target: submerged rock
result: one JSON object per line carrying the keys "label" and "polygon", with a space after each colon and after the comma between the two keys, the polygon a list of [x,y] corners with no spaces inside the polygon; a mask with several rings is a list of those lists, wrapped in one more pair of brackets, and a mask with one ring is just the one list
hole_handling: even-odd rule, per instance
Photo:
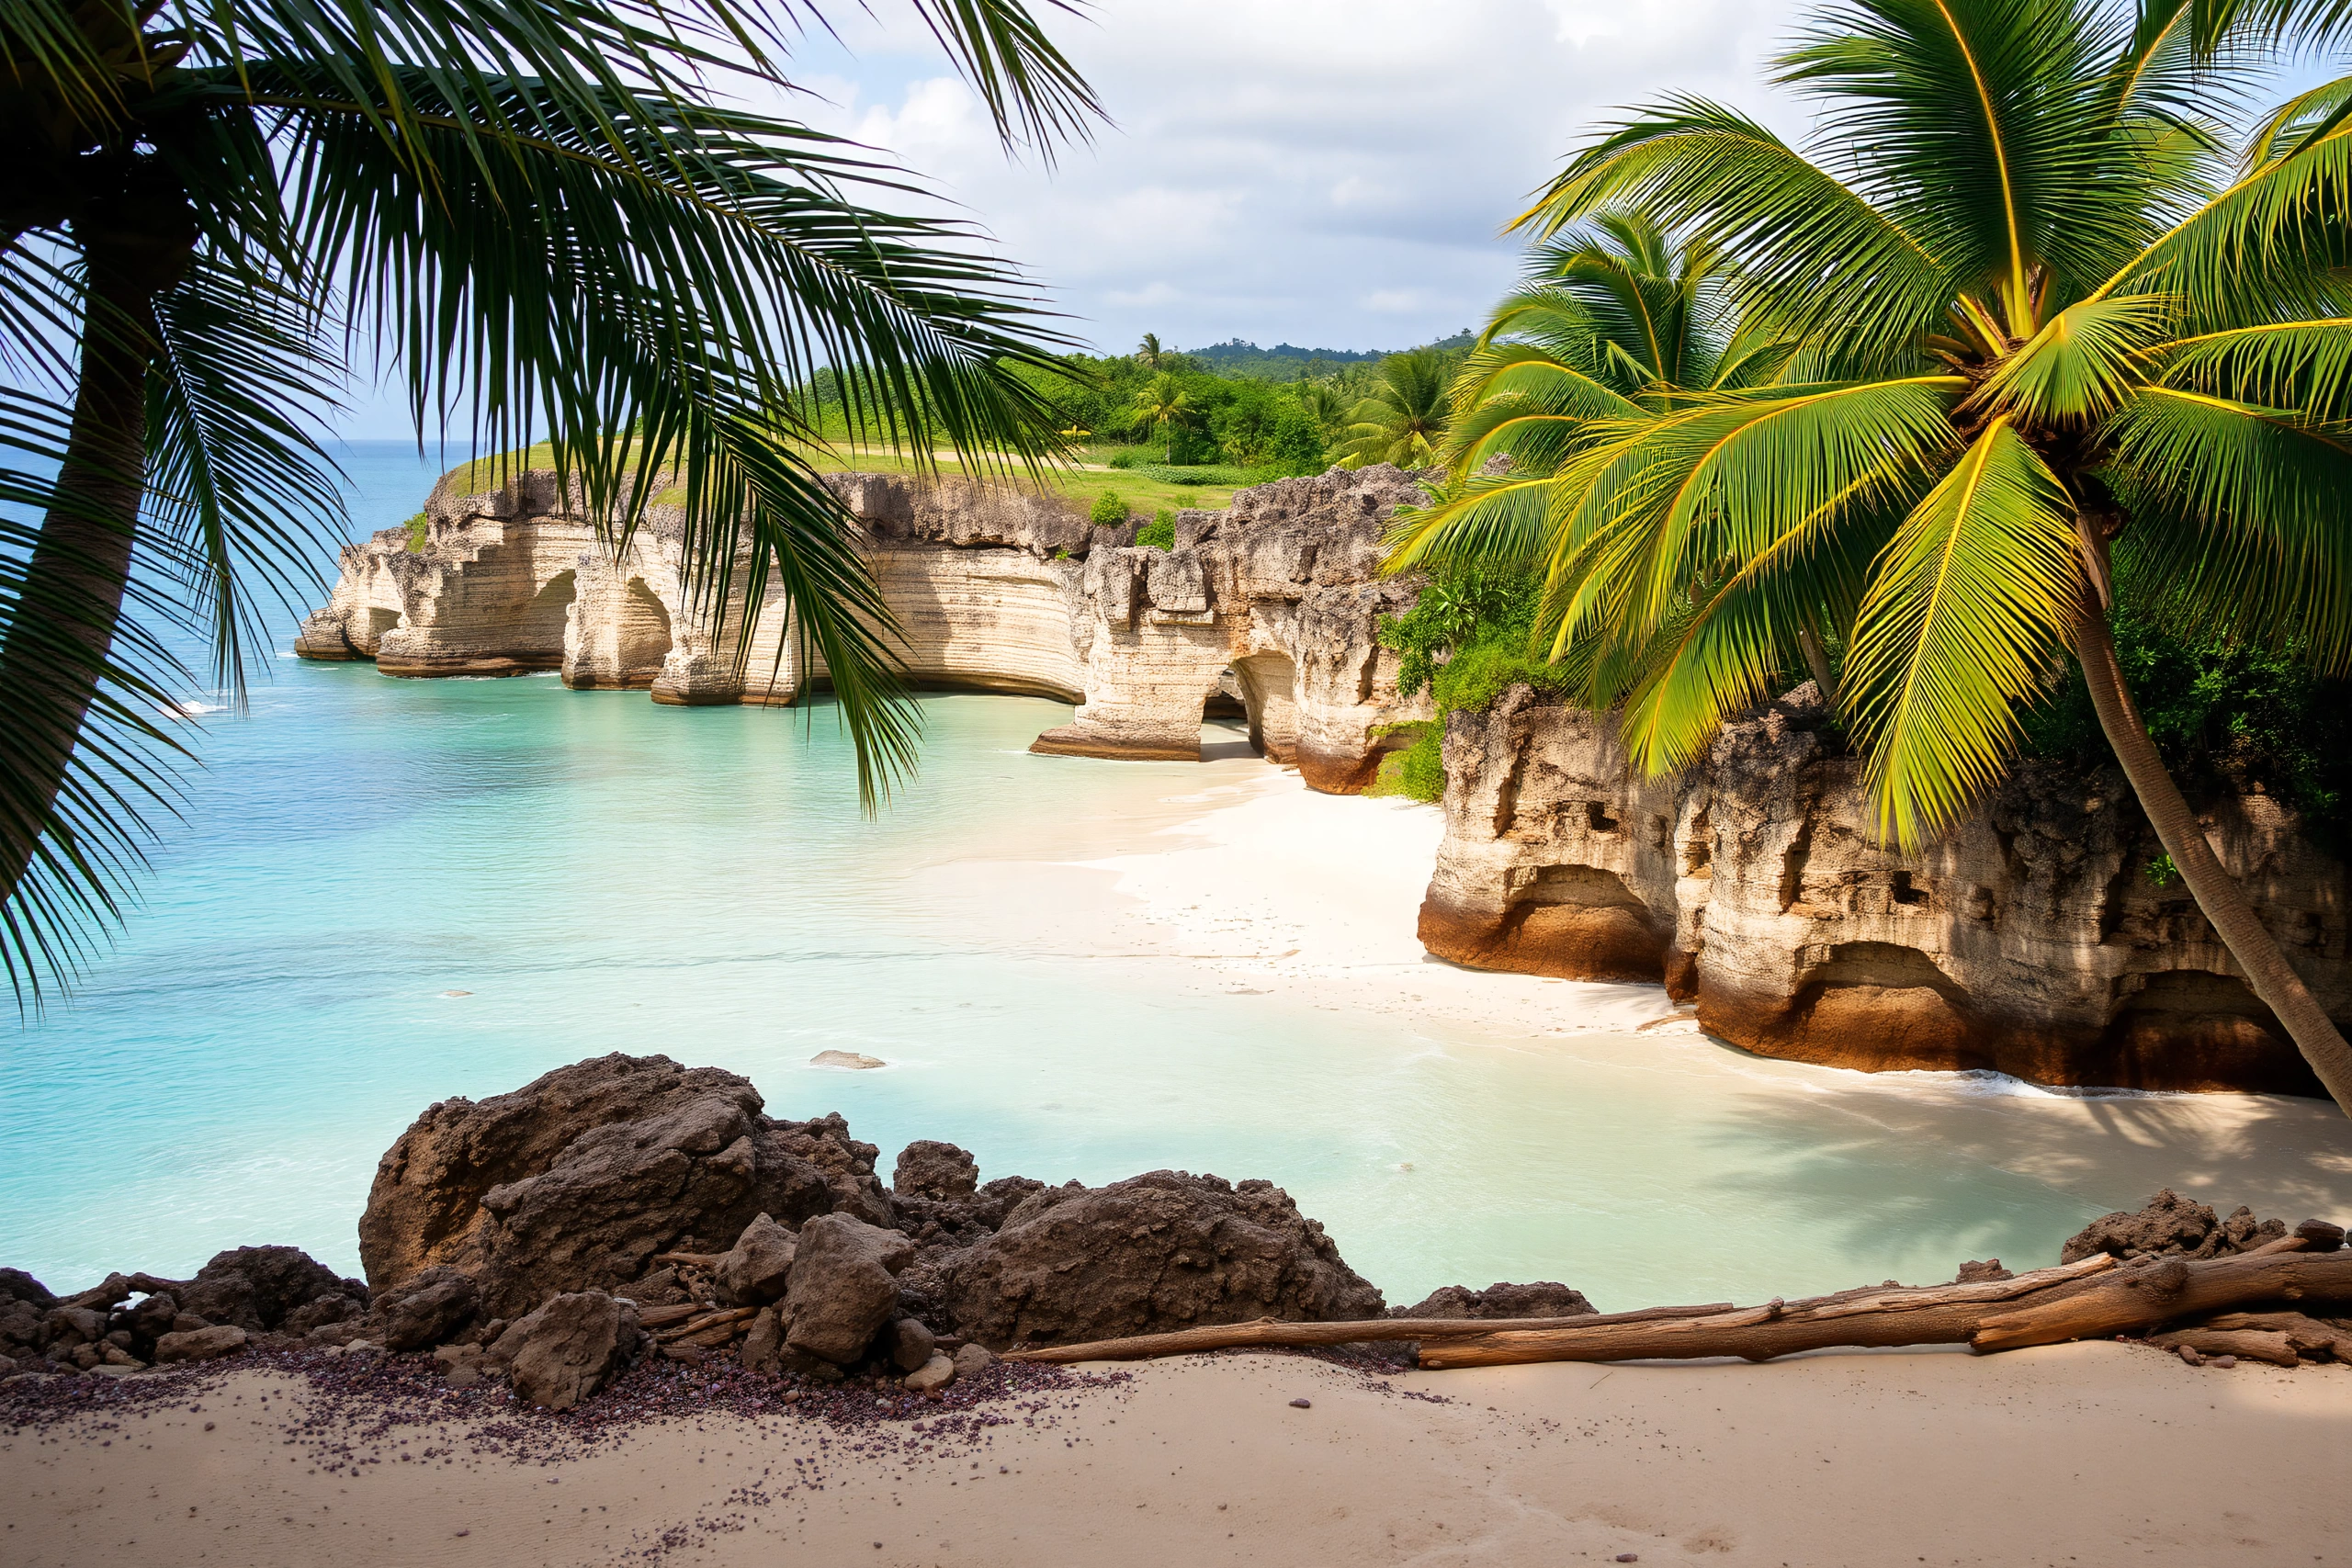
{"label": "submerged rock", "polygon": [[613,1055],[552,1071],[520,1089],[479,1102],[448,1100],[427,1110],[381,1159],[360,1226],[361,1255],[370,1280],[380,1289],[439,1264],[474,1278],[485,1314],[515,1316],[559,1292],[619,1289],[640,1277],[658,1252],[712,1254],[729,1247],[762,1213],[787,1225],[838,1210],[887,1224],[892,1211],[873,1172],[875,1147],[854,1140],[838,1114],[797,1123],[765,1117],[763,1098],[747,1079],[715,1067],[686,1069],[666,1057]]}
{"label": "submerged rock", "polygon": [[1303,1217],[1286,1192],[1261,1179],[1232,1185],[1216,1177],[1162,1170],[1094,1190],[1071,1185],[1031,1193],[1005,1220],[1001,1229],[940,1265],[944,1307],[963,1336],[990,1347],[1079,1342],[1267,1316],[1306,1321],[1363,1319],[1382,1314],[1381,1292],[1349,1269],[1317,1222]]}

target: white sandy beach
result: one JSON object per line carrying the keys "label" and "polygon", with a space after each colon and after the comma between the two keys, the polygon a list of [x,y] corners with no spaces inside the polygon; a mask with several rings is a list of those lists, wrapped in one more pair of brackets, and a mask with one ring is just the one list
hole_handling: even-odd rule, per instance
{"label": "white sandy beach", "polygon": [[[928,1459],[859,1459],[819,1422],[715,1416],[645,1428],[585,1459],[404,1463],[394,1447],[356,1476],[322,1474],[286,1433],[308,1404],[298,1380],[248,1371],[185,1406],[72,1435],[0,1430],[0,1559],[18,1568],[159,1561],[308,1568],[317,1563],[558,1565],[644,1562],[1103,1568],[1111,1564],[1518,1565],[1620,1562],[1873,1568],[1898,1564],[2300,1566],[2352,1561],[2341,1519],[2342,1458],[2352,1439],[2352,1369],[2196,1371],[2148,1349],[2087,1343],[1978,1359],[1961,1352],[1817,1354],[1772,1364],[1549,1366],[1397,1376],[1384,1393],[1355,1373],[1303,1358],[1254,1356],[1144,1365],[1125,1385],[1060,1397],[1050,1423],[999,1427],[984,1447]],[[822,1488],[786,1486],[799,1461],[824,1471]]]}

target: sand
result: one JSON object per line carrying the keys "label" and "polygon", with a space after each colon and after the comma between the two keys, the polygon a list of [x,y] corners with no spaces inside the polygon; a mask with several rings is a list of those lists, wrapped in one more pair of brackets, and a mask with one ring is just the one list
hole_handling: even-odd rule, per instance
{"label": "sand", "polygon": [[[818,1422],[714,1416],[643,1428],[583,1459],[386,1462],[326,1475],[284,1433],[309,1399],[298,1378],[247,1370],[188,1402],[100,1428],[0,1429],[0,1560],[20,1568],[138,1562],[279,1564],[847,1563],[1097,1568],[1102,1564],[1549,1564],[1621,1561],[1873,1568],[1895,1564],[2312,1564],[2352,1561],[2341,1517],[2342,1460],[2352,1438],[2352,1369],[2195,1371],[2147,1348],[2089,1343],[1976,1358],[1962,1352],[1821,1353],[1771,1364],[1555,1366],[1396,1375],[1384,1391],[1361,1373],[1297,1356],[1233,1356],[1139,1366],[1125,1383],[1058,1397],[1038,1427],[1001,1426],[983,1447],[934,1460],[842,1461],[843,1439]],[[787,1486],[797,1461],[826,1472],[822,1488]]]}

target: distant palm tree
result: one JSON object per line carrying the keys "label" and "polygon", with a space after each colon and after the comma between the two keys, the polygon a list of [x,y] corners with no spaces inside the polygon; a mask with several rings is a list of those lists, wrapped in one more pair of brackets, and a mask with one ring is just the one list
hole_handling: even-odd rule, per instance
{"label": "distant palm tree", "polygon": [[1161,368],[1165,352],[1156,333],[1145,333],[1140,341],[1134,358],[1144,367],[1155,371]]}
{"label": "distant palm tree", "polygon": [[1521,224],[1547,233],[1610,206],[1640,206],[1669,230],[1714,235],[1731,265],[1736,305],[1803,344],[1785,380],[1601,411],[1552,479],[1541,525],[1554,653],[1579,660],[1595,706],[1623,701],[1623,733],[1634,758],[1661,772],[1698,757],[1726,717],[1770,694],[1802,634],[1844,645],[1842,703],[1884,836],[1909,845],[1957,820],[2004,774],[2020,741],[2020,717],[2074,658],[2104,731],[2162,844],[2238,964],[2340,1105],[2352,1109],[2352,1052],[2217,857],[2157,753],[2118,666],[2107,614],[2120,590],[2170,624],[2221,629],[2337,673],[2352,668],[2352,308],[2345,268],[2352,220],[2352,125],[2340,100],[2291,106],[2235,157],[2212,113],[2243,99],[2247,85],[2227,67],[2264,41],[2343,42],[2352,19],[2344,0],[1849,0],[1826,11],[1780,70],[1828,99],[1815,162],[1736,111],[1680,96],[1614,130],[1573,160]]}
{"label": "distant palm tree", "polygon": [[[874,210],[845,192],[903,193],[906,177],[858,146],[735,105],[786,95],[785,51],[820,14],[802,0],[11,0],[0,14],[0,348],[17,382],[0,393],[0,956],[21,1001],[70,973],[140,862],[150,816],[171,803],[170,755],[184,744],[153,717],[177,676],[158,630],[191,618],[213,637],[219,682],[240,689],[257,589],[288,602],[316,575],[317,540],[344,529],[336,472],[310,422],[337,396],[351,340],[398,367],[421,435],[450,408],[469,409],[477,445],[504,450],[550,436],[556,463],[617,550],[654,494],[677,486],[697,595],[714,605],[778,589],[831,672],[867,799],[910,762],[917,719],[899,695],[895,626],[852,544],[852,518],[822,481],[795,395],[822,366],[838,371],[853,426],[998,463],[1030,463],[1056,449],[1049,410],[1012,371],[1055,367],[1027,287],[960,226]],[[981,97],[1001,137],[1048,151],[1100,110],[1021,0],[913,0]]]}
{"label": "distant palm tree", "polygon": [[1327,446],[1335,437],[1346,420],[1350,406],[1334,387],[1326,381],[1314,380],[1299,383],[1296,395],[1303,409]]}
{"label": "distant palm tree", "polygon": [[1174,429],[1179,425],[1189,422],[1193,410],[1193,403],[1174,375],[1163,372],[1154,377],[1137,394],[1134,407],[1136,416],[1148,428],[1158,428],[1165,434],[1168,441],[1167,460],[1172,464],[1172,445]]}
{"label": "distant palm tree", "polygon": [[1385,461],[1407,468],[1436,464],[1450,420],[1444,362],[1434,351],[1421,350],[1386,355],[1378,365],[1379,381],[1372,394],[1356,405],[1334,451],[1335,459],[1349,468]]}

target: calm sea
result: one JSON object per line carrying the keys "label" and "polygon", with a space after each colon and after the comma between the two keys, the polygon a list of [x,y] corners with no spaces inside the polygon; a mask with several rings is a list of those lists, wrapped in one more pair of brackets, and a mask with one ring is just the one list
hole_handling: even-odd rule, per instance
{"label": "calm sea", "polygon": [[[971,856],[1089,858],[1129,847],[1134,818],[1242,763],[1119,764],[1029,757],[1024,745],[1068,709],[1028,698],[931,696],[922,775],[876,818],[857,811],[844,743],[825,710],[660,709],[640,694],[568,693],[554,678],[415,682],[288,658],[289,624],[243,717],[206,716],[186,821],[169,832],[140,907],[74,999],[0,1035],[0,1261],[75,1288],[117,1267],[182,1274],[232,1244],[288,1241],[356,1272],[355,1224],[379,1153],[432,1100],[503,1091],[554,1066],[616,1050],[723,1066],[752,1077],[782,1116],[840,1111],[889,1158],[910,1137],[946,1137],[976,1151],[984,1174],[1102,1181],[1164,1166],[1276,1179],[1396,1303],[1446,1282],[1562,1278],[1608,1307],[1825,1290],[1888,1275],[1939,1280],[1965,1256],[2042,1261],[2086,1216],[2141,1197],[2150,1143],[2194,1122],[2180,1176],[2295,1202],[2352,1196],[2352,1138],[2309,1101],[2246,1101],[2228,1137],[2143,1097],[2053,1123],[2020,1094],[1945,1079],[1880,1080],[1752,1062],[1702,1040],[1600,1038],[1540,1048],[1447,1032],[1394,1014],[1329,1010],[1177,984],[1179,965],[1057,953],[982,897],[944,899],[924,869]],[[415,509],[440,464],[386,445],[353,449],[356,529],[390,525]],[[814,1070],[808,1057],[834,1047],[886,1058],[882,1072]]]}

